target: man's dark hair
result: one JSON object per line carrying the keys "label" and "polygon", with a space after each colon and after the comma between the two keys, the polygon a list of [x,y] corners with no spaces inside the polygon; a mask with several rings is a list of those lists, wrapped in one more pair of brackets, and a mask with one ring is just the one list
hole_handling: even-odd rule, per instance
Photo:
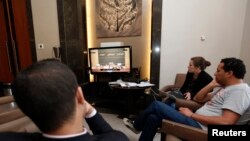
{"label": "man's dark hair", "polygon": [[235,58],[225,58],[221,60],[221,64],[222,62],[224,65],[223,69],[227,72],[232,71],[235,77],[241,79],[243,79],[245,75],[246,71],[245,65],[243,61],[239,59]]}
{"label": "man's dark hair", "polygon": [[13,93],[15,100],[17,104],[24,113],[31,118],[34,123],[38,126],[41,131],[45,132],[49,132],[54,130],[60,127],[64,123],[68,121],[72,116],[75,111],[75,96],[78,84],[75,76],[73,72],[64,64],[57,60],[53,59],[46,59],[32,65],[19,73],[13,83]]}

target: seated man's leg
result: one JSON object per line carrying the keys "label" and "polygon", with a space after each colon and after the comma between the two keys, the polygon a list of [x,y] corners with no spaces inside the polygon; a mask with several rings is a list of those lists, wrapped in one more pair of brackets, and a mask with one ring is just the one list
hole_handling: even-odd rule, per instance
{"label": "seated man's leg", "polygon": [[149,115],[154,114],[155,114],[158,106],[157,105],[159,104],[156,104],[160,101],[156,101],[152,102],[143,112],[141,112],[135,120],[134,123],[134,128],[138,130],[138,131],[142,131],[144,126],[145,126],[146,121]]}
{"label": "seated man's leg", "polygon": [[159,126],[160,128],[161,119],[159,119],[155,114],[152,114],[148,115],[148,116],[145,123],[143,124],[145,124],[144,128],[143,128],[140,136],[139,141],[152,141],[158,129]]}
{"label": "seated man's leg", "polygon": [[199,124],[194,120],[191,118],[187,117],[180,113],[176,110],[170,106],[162,102],[156,101],[154,101],[148,108],[141,113],[135,121],[133,125],[136,130],[142,131],[139,141],[146,141],[148,140],[152,141],[157,131],[158,127],[160,127],[161,124],[163,119],[168,119],[176,122],[181,123],[195,127],[200,128],[201,128]]}
{"label": "seated man's leg", "polygon": [[166,119],[176,122],[188,125],[199,128],[201,128],[199,124],[194,120],[193,119],[182,114],[178,111],[172,107],[166,104],[161,102],[156,102],[154,108],[155,106],[155,113],[161,120],[162,122],[162,119]]}
{"label": "seated man's leg", "polygon": [[180,123],[188,125],[195,127],[200,128],[200,125],[194,120],[190,118],[185,116],[175,109],[168,105],[162,102],[158,101],[155,101],[151,104],[141,113],[140,114],[134,122],[134,128],[140,131],[144,128],[146,121],[149,115],[153,114],[157,115],[157,116],[160,120],[159,126],[161,123],[162,119],[167,119]]}
{"label": "seated man's leg", "polygon": [[168,105],[172,107],[172,108],[176,108],[175,104],[175,100],[170,98],[167,99],[163,101],[163,102]]}
{"label": "seated man's leg", "polygon": [[[162,120],[163,118],[165,119],[167,119],[163,117],[163,115],[158,116],[157,113],[158,110],[162,110],[164,111],[165,109],[167,113],[167,108],[171,108],[171,110],[175,110],[176,111],[175,109],[169,106],[166,106],[166,104],[162,102],[158,101],[155,101],[151,103],[144,111],[140,113],[138,117],[135,119],[134,124],[134,128],[138,130],[138,131],[142,131],[143,127],[144,128],[146,121],[147,119],[148,121],[148,116],[153,114],[156,115]],[[159,125],[161,122],[160,120],[160,122]]]}

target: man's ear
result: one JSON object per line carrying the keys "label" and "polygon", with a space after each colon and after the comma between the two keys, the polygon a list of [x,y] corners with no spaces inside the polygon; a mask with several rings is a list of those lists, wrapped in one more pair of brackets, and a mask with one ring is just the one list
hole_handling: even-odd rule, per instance
{"label": "man's ear", "polygon": [[84,104],[85,100],[84,95],[83,97],[83,92],[80,86],[77,87],[76,96],[78,103]]}
{"label": "man's ear", "polygon": [[230,77],[234,75],[233,72],[234,71],[229,70],[231,71],[225,72],[228,74],[226,75]]}

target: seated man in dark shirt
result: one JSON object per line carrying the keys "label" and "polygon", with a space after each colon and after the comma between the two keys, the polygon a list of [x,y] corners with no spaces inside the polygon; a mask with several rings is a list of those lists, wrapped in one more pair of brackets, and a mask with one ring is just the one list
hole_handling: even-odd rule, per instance
{"label": "seated man in dark shirt", "polygon": [[[35,123],[42,133],[16,133],[10,132],[4,133],[0,133],[0,141],[41,141],[59,140],[68,141],[128,141],[128,138],[122,133],[113,129],[91,105],[85,100],[81,87],[78,86],[76,78],[73,72],[65,65],[57,60],[47,59],[34,64],[19,73],[13,83],[13,94],[16,102],[21,110]],[[86,128],[83,127],[83,119],[84,117],[92,131],[93,135],[89,134]]]}

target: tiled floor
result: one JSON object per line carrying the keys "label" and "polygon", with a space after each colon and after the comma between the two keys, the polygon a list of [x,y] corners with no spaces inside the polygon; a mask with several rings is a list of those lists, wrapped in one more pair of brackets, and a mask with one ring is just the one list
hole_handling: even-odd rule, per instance
{"label": "tiled floor", "polygon": [[[104,118],[113,128],[122,132],[128,137],[130,141],[138,141],[140,134],[136,134],[126,127],[123,123],[122,119],[120,117],[119,119],[117,114],[113,114],[101,113],[101,114]],[[160,141],[160,133],[157,133],[156,136],[155,136],[153,141]]]}

